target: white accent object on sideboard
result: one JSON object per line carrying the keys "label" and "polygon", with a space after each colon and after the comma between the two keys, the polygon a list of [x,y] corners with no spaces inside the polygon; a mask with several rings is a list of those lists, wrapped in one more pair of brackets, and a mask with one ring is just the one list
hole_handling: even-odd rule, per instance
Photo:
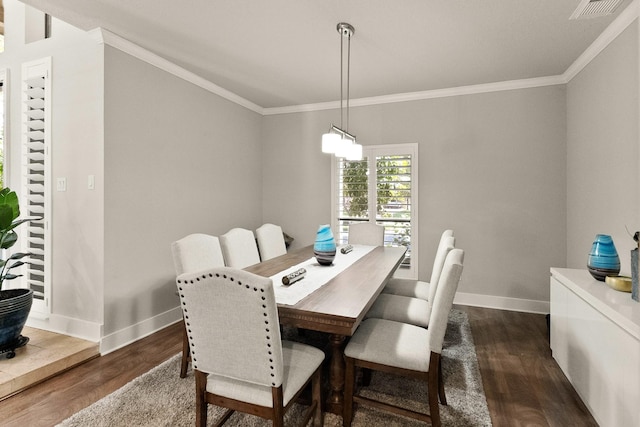
{"label": "white accent object on sideboard", "polygon": [[553,356],[597,422],[604,427],[640,427],[640,303],[633,301],[630,293],[616,291],[603,282],[595,280],[586,270],[574,269],[552,268],[550,282],[550,344]]}

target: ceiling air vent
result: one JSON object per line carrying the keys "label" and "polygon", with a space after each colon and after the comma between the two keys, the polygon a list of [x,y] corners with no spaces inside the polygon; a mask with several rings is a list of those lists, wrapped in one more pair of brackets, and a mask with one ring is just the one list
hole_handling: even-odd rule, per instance
{"label": "ceiling air vent", "polygon": [[622,0],[582,0],[576,9],[570,17],[570,19],[585,19],[609,15],[613,13]]}

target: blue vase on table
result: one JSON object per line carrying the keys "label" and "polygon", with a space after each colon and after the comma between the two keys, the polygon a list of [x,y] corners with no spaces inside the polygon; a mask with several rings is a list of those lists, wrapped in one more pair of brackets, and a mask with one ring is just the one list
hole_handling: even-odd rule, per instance
{"label": "blue vase on table", "polygon": [[336,243],[329,225],[321,225],[318,229],[314,246],[314,254],[317,260],[320,265],[330,265],[332,264],[336,254]]}
{"label": "blue vase on table", "polygon": [[593,242],[587,265],[589,271],[594,278],[600,281],[605,281],[606,276],[616,276],[620,271],[620,262],[618,254],[611,236],[602,234],[598,234]]}

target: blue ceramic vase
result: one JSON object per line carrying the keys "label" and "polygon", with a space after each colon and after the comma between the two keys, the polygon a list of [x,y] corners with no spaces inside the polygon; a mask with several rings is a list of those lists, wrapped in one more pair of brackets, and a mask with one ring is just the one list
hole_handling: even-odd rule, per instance
{"label": "blue ceramic vase", "polygon": [[598,234],[593,242],[587,265],[589,271],[594,278],[601,281],[605,281],[606,276],[616,276],[620,271],[620,262],[618,254],[611,236],[602,234]]}
{"label": "blue ceramic vase", "polygon": [[331,229],[329,225],[321,225],[318,229],[314,246],[314,254],[317,260],[320,265],[330,265],[332,264],[336,254],[336,244]]}

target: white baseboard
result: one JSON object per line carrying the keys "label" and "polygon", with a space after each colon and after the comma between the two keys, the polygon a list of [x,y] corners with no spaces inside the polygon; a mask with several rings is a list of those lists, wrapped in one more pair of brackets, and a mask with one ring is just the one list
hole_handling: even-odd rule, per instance
{"label": "white baseboard", "polygon": [[[158,315],[103,337],[101,324],[84,321],[53,314],[45,318],[39,318],[35,316],[30,316],[25,325],[32,327],[46,330],[100,343],[100,351],[101,355],[107,354],[154,333],[164,328],[182,320],[182,312],[179,306]],[[468,293],[457,293],[453,304],[515,311],[548,314],[550,309],[548,301],[529,300]]]}
{"label": "white baseboard", "polygon": [[464,293],[457,293],[454,300],[454,304],[487,308],[524,312],[545,314],[549,313],[550,305],[548,301],[531,300],[501,297],[488,295]]}
{"label": "white baseboard", "polygon": [[81,320],[60,315],[52,314],[44,316],[36,312],[32,312],[27,320],[26,326],[66,335],[94,342],[99,342],[102,335],[102,325],[98,323]]}
{"label": "white baseboard", "polygon": [[177,322],[182,320],[182,311],[180,307],[177,307],[148,319],[103,337],[100,343],[100,351],[101,355],[107,354],[145,337]]}

